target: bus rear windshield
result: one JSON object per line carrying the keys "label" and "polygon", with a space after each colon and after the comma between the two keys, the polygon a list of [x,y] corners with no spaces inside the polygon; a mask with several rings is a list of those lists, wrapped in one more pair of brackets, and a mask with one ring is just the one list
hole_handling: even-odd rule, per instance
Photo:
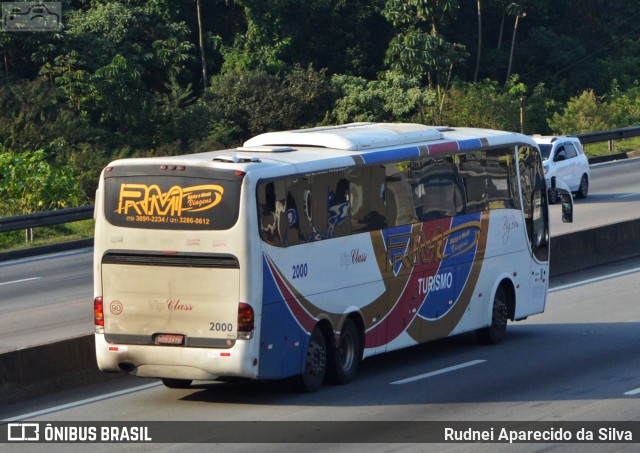
{"label": "bus rear windshield", "polygon": [[113,167],[110,172],[105,173],[104,189],[105,197],[104,202],[106,219],[115,226],[151,229],[184,230],[225,230],[231,228],[238,219],[240,191],[242,177],[228,171],[196,169],[177,172],[159,172],[157,168],[131,168]]}

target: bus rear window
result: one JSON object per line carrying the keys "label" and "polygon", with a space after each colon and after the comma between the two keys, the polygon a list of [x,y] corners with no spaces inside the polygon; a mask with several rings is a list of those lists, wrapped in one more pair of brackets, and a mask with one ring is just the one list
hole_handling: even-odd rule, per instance
{"label": "bus rear window", "polygon": [[231,228],[237,221],[239,209],[240,188],[242,179],[231,172],[216,171],[206,177],[199,174],[203,171],[199,169],[196,176],[187,173],[173,174],[147,174],[139,169],[135,171],[114,167],[111,173],[105,173],[104,195],[105,217],[112,224],[116,226],[136,228],[176,230],[225,230]]}

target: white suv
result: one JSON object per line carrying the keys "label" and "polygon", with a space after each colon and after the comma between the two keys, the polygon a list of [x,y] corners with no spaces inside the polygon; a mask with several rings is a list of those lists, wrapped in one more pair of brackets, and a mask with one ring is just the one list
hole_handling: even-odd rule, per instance
{"label": "white suv", "polygon": [[586,198],[589,190],[590,171],[588,159],[584,153],[582,145],[577,137],[558,136],[533,136],[540,149],[543,161],[543,165],[549,194],[549,203],[553,204],[558,201],[558,195],[556,191],[551,188],[551,178],[555,176],[559,180],[563,181],[578,198]]}

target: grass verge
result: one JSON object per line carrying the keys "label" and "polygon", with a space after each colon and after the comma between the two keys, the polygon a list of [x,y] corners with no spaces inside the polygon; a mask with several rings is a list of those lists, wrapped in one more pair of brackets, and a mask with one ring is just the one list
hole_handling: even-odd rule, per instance
{"label": "grass verge", "polygon": [[613,149],[609,149],[609,142],[602,142],[587,144],[584,145],[584,150],[587,157],[595,157],[604,156],[617,153],[630,153],[629,157],[640,157],[640,146],[640,136],[626,139],[616,140],[613,143]]}
{"label": "grass verge", "polygon": [[4,252],[25,249],[31,247],[54,244],[64,242],[80,239],[92,238],[94,234],[94,220],[90,219],[53,226],[36,228],[32,229],[33,235],[33,240],[27,241],[28,235],[27,230],[8,232],[0,234],[0,251]]}

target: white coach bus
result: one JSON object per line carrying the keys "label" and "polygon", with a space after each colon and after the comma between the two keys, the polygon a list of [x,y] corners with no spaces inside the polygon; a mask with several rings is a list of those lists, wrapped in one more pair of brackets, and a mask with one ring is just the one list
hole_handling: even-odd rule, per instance
{"label": "white coach bus", "polygon": [[[508,320],[520,320],[544,311],[549,281],[549,220],[546,185],[539,151],[533,139],[517,133],[481,129],[436,127],[413,124],[358,123],[339,126],[268,133],[252,138],[241,148],[174,157],[128,159],[112,162],[101,174],[96,200],[94,309],[97,360],[100,370],[160,378],[167,387],[184,387],[196,380],[221,380],[232,378],[263,380],[294,378],[307,391],[317,390],[324,382],[347,383],[353,379],[362,358],[473,330],[483,343],[498,343],[504,336]],[[570,193],[560,189],[567,222],[573,209]]]}

